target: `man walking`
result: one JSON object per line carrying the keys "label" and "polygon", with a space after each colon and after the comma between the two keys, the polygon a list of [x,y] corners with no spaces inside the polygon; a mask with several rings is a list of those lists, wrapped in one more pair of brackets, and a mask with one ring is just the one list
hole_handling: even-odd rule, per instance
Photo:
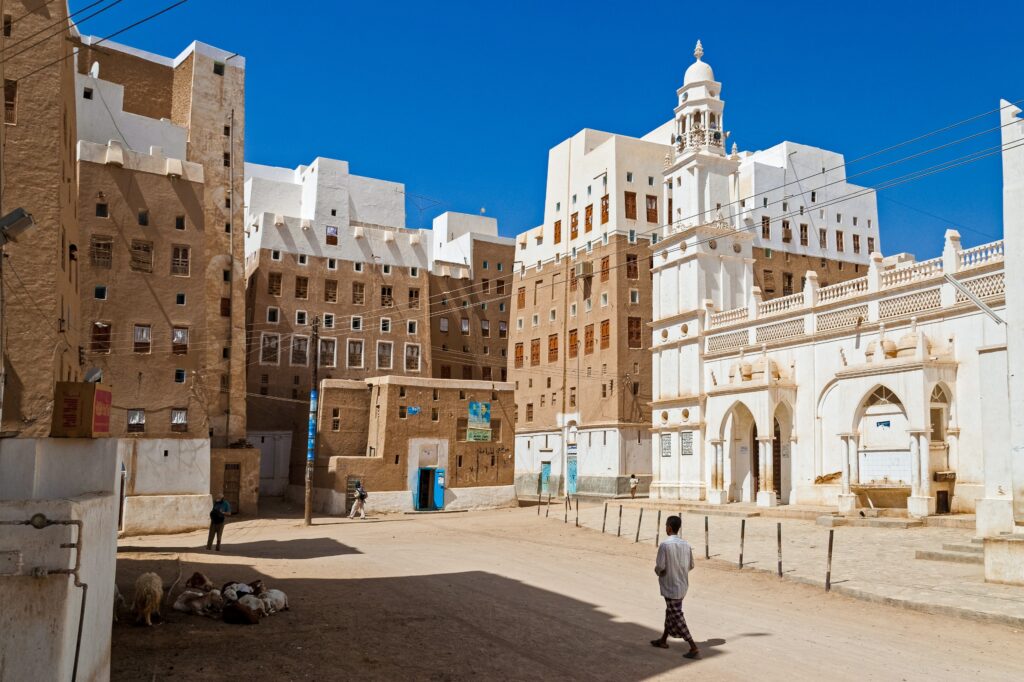
{"label": "man walking", "polygon": [[355,485],[355,498],[349,516],[350,519],[355,518],[355,515],[359,512],[361,520],[366,518],[364,507],[365,501],[368,496],[360,481],[357,481]]}
{"label": "man walking", "polygon": [[226,517],[231,515],[231,507],[229,502],[225,500],[223,494],[219,494],[210,513],[210,517],[211,521],[206,549],[211,550],[215,537],[216,539],[216,551],[220,551],[222,535]]}
{"label": "man walking", "polygon": [[681,517],[673,515],[668,517],[666,524],[666,538],[660,545],[658,549],[655,571],[659,578],[660,591],[666,602],[666,612],[664,630],[661,638],[651,641],[652,646],[660,648],[668,648],[667,640],[670,636],[685,639],[691,648],[684,654],[685,658],[695,659],[700,657],[700,652],[688,629],[682,609],[682,602],[688,590],[688,573],[695,566],[690,545],[678,536],[681,525]]}

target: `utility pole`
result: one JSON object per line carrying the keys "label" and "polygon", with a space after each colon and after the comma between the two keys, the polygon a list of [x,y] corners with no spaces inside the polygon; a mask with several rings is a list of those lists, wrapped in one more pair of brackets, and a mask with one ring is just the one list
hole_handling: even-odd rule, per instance
{"label": "utility pole", "polygon": [[315,457],[318,414],[318,377],[319,355],[319,336],[320,316],[316,315],[313,322],[311,342],[313,349],[312,383],[310,393],[310,402],[307,438],[307,450],[305,476],[304,525],[310,526],[312,522],[312,481]]}

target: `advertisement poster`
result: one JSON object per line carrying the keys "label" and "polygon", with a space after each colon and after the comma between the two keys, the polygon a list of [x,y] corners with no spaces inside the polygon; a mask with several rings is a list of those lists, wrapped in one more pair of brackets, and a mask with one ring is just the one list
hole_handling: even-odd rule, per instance
{"label": "advertisement poster", "polygon": [[468,405],[468,416],[466,440],[477,442],[490,442],[491,438],[490,417],[491,407],[489,402],[470,401]]}

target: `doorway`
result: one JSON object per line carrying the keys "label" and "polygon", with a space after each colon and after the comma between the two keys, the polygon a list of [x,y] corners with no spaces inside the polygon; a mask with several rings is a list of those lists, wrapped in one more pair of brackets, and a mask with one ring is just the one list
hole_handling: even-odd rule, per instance
{"label": "doorway", "polygon": [[433,467],[421,467],[418,471],[417,487],[415,501],[415,507],[417,511],[429,511],[440,510],[444,508],[444,470]]}
{"label": "doorway", "polygon": [[772,464],[773,477],[772,475],[773,488],[777,501],[781,499],[782,481],[782,445],[781,428],[778,419],[773,419]]}
{"label": "doorway", "polygon": [[754,423],[752,427],[749,443],[749,448],[751,455],[751,474],[752,486],[750,494],[750,501],[756,501],[757,494],[760,489],[760,449],[758,446],[758,433],[756,423]]}
{"label": "doorway", "polygon": [[551,470],[551,461],[541,462],[540,484],[540,488],[539,492],[542,494],[549,494],[549,486]]}
{"label": "doorway", "polygon": [[574,495],[577,490],[577,457],[569,457],[567,460],[567,495]]}
{"label": "doorway", "polygon": [[224,475],[223,494],[226,501],[230,504],[232,513],[238,513],[239,509],[241,467],[241,463],[225,463],[224,468]]}

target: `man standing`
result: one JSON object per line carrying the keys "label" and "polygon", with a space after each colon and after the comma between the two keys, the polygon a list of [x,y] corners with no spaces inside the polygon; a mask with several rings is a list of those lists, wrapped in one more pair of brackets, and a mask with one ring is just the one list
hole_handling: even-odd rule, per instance
{"label": "man standing", "polygon": [[366,517],[364,509],[364,504],[367,497],[368,496],[360,481],[357,481],[355,485],[355,498],[348,518],[355,518],[356,513],[359,513],[361,519],[365,519]]}
{"label": "man standing", "polygon": [[631,498],[635,499],[637,490],[639,483],[639,479],[635,475],[631,473],[629,480],[629,486],[630,490]]}
{"label": "man standing", "polygon": [[660,638],[651,641],[652,646],[660,648],[668,648],[667,637],[684,638],[691,648],[683,656],[691,659],[700,658],[700,652],[688,629],[682,609],[682,602],[688,590],[688,573],[695,566],[690,545],[678,536],[681,525],[681,517],[673,515],[668,517],[666,524],[666,538],[660,545],[658,549],[655,571],[659,578],[660,591],[666,602],[666,611],[664,631]]}
{"label": "man standing", "polygon": [[219,494],[214,503],[210,515],[211,521],[206,549],[211,551],[214,539],[216,537],[216,550],[221,551],[221,542],[223,529],[226,517],[231,515],[231,507],[228,501],[225,500],[223,494]]}

